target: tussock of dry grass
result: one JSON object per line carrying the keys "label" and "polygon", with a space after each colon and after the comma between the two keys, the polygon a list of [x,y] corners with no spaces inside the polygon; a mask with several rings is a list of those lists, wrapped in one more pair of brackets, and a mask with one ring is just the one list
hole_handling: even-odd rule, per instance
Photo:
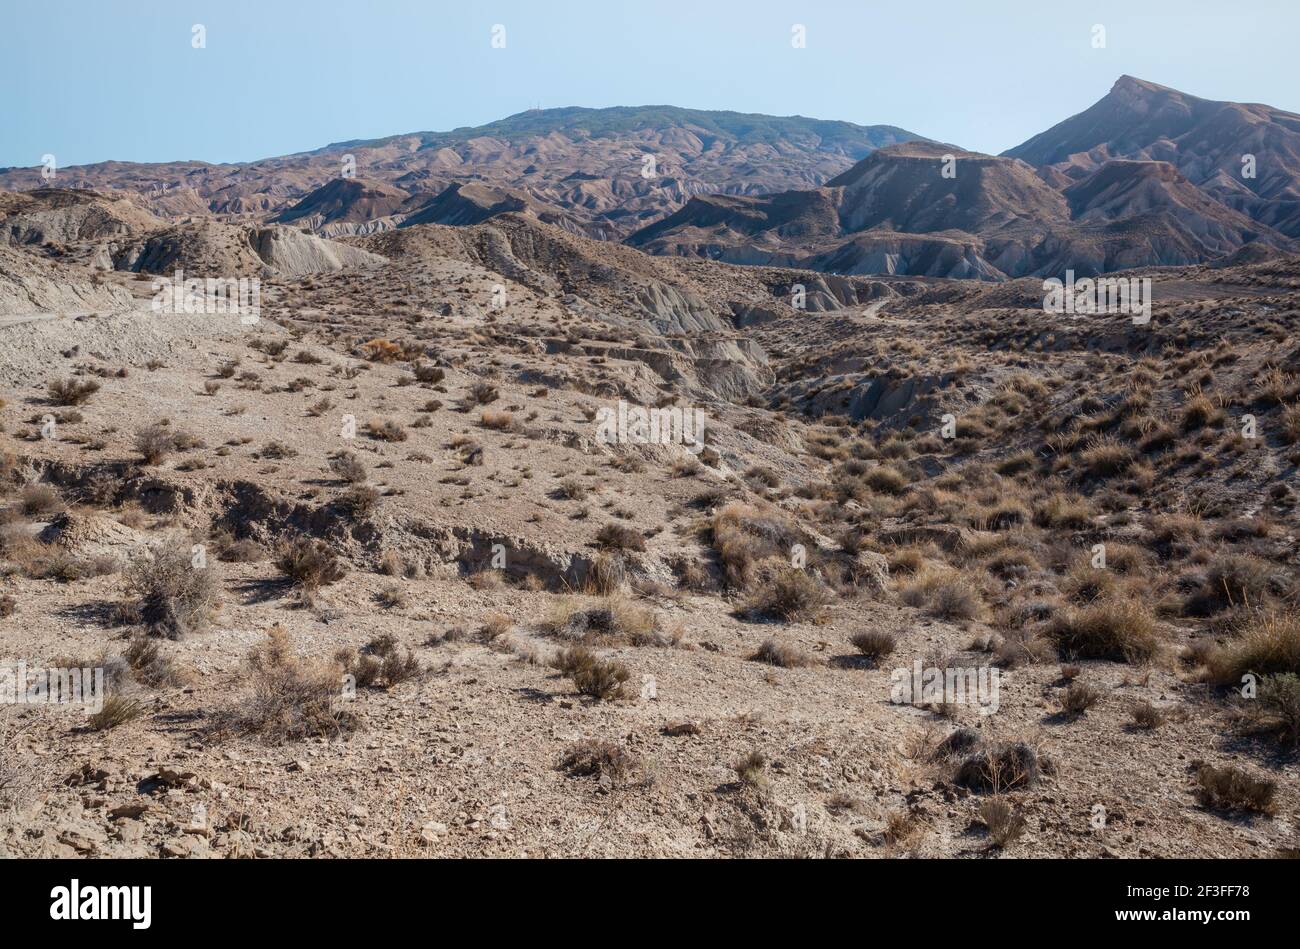
{"label": "tussock of dry grass", "polygon": [[1152,659],[1158,651],[1160,643],[1154,618],[1146,607],[1132,600],[1100,601],[1059,615],[1047,626],[1047,634],[1055,643],[1062,658],[1099,659],[1135,663]]}

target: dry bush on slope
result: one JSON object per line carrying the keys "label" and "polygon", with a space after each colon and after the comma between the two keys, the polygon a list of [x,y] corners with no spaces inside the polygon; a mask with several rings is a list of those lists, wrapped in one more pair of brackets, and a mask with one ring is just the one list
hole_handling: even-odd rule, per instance
{"label": "dry bush on slope", "polygon": [[1048,625],[1046,633],[1055,643],[1061,656],[1065,658],[1100,659],[1133,663],[1149,660],[1157,654],[1160,643],[1154,618],[1144,606],[1131,600],[1100,601],[1055,617]]}
{"label": "dry bush on slope", "polygon": [[771,558],[776,558],[788,564],[794,544],[802,544],[807,548],[812,544],[805,534],[778,512],[766,511],[750,505],[732,503],[726,505],[714,515],[710,527],[712,545],[722,564],[726,581],[733,589],[747,589],[757,580],[756,572],[759,562]]}
{"label": "dry bush on slope", "polygon": [[676,641],[676,633],[661,629],[659,617],[654,610],[641,607],[625,596],[613,595],[586,604],[578,597],[564,597],[554,602],[545,619],[537,624],[544,634],[571,641],[589,643],[626,643],[636,646],[670,646]]}
{"label": "dry bush on slope", "polygon": [[220,585],[212,565],[196,566],[190,545],[177,537],[131,564],[125,574],[128,594],[139,597],[137,612],[140,621],[152,635],[174,639],[205,630],[217,605]]}
{"label": "dry bush on slope", "polygon": [[83,404],[89,400],[91,396],[100,390],[100,384],[91,380],[80,381],[69,378],[52,380],[48,386],[48,393],[51,400],[56,404],[62,406],[73,406]]}
{"label": "dry bush on slope", "polygon": [[353,714],[338,707],[341,692],[342,670],[338,664],[301,659],[294,656],[286,631],[278,625],[268,630],[266,640],[250,652],[247,663],[253,682],[253,692],[234,706],[218,714],[215,724],[217,731],[256,735],[271,743],[280,743],[314,737],[334,737],[354,729],[358,722]]}
{"label": "dry bush on slope", "polygon": [[297,584],[309,590],[341,580],[346,574],[346,570],[335,553],[322,541],[299,538],[283,546],[275,565],[284,575]]}
{"label": "dry bush on slope", "polygon": [[1272,814],[1275,810],[1276,781],[1264,778],[1256,778],[1240,768],[1229,765],[1219,768],[1203,763],[1198,770],[1196,776],[1198,801],[1207,808],[1222,811],[1241,811],[1265,814]]}
{"label": "dry bush on slope", "polygon": [[1224,686],[1239,686],[1247,673],[1259,676],[1291,673],[1300,676],[1300,616],[1292,612],[1255,612],[1250,615],[1234,640],[1210,653],[1207,662],[1210,680]]}

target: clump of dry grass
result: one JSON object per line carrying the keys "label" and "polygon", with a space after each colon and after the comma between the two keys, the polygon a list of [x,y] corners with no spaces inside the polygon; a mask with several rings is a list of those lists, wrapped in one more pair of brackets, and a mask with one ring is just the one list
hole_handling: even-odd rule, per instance
{"label": "clump of dry grass", "polygon": [[1081,716],[1103,698],[1101,690],[1087,683],[1076,681],[1072,681],[1061,695],[1060,700],[1062,712],[1065,716],[1073,719]]}
{"label": "clump of dry grass", "polygon": [[1132,705],[1130,712],[1134,725],[1139,728],[1147,730],[1153,730],[1163,725],[1167,720],[1167,715],[1161,708],[1146,700],[1140,700]]}
{"label": "clump of dry grass", "polygon": [[62,512],[66,506],[59,492],[52,485],[41,483],[33,483],[25,486],[20,493],[18,508],[26,517],[48,517]]}
{"label": "clump of dry grass", "polygon": [[1025,741],[1006,741],[979,746],[958,764],[954,778],[957,784],[978,791],[998,794],[1021,787],[1030,787],[1037,783],[1043,767],[1036,749]]}
{"label": "clump of dry grass", "polygon": [[1216,685],[1240,685],[1243,677],[1249,673],[1257,676],[1289,673],[1300,676],[1300,616],[1293,612],[1255,611],[1248,615],[1235,639],[1211,652],[1206,659],[1209,677]]}
{"label": "clump of dry grass", "polygon": [[88,717],[88,724],[94,731],[106,731],[141,717],[145,711],[143,703],[135,698],[118,694],[114,694],[106,697],[100,710]]}
{"label": "clump of dry grass", "polygon": [[1206,808],[1222,811],[1241,811],[1271,815],[1275,809],[1276,782],[1266,778],[1257,778],[1240,768],[1229,765],[1219,768],[1203,763],[1196,772],[1196,792],[1199,802]]}
{"label": "clump of dry grass", "polygon": [[503,410],[485,409],[480,416],[480,425],[484,428],[499,431],[517,431],[522,427],[511,412]]}
{"label": "clump of dry grass", "polygon": [[661,630],[658,614],[654,610],[642,607],[625,596],[611,595],[587,605],[578,597],[563,597],[553,603],[547,615],[538,625],[543,633],[565,640],[592,643],[627,643],[637,646],[665,646],[673,644],[673,637]]}
{"label": "clump of dry grass", "polygon": [[814,664],[813,659],[795,644],[781,643],[772,637],[763,642],[750,658],[753,661],[761,662],[784,668],[795,668],[808,666]]}
{"label": "clump of dry grass", "polygon": [[809,539],[780,512],[738,503],[729,503],[714,514],[709,526],[712,545],[721,562],[728,585],[736,589],[746,589],[755,582],[759,563],[767,559],[776,558],[788,564],[791,550],[795,544],[811,545]]}
{"label": "clump of dry grass", "polygon": [[979,588],[968,578],[958,571],[946,570],[935,570],[923,573],[901,589],[902,600],[907,605],[918,608],[924,608],[935,617],[950,620],[976,620],[984,614],[985,608]]}
{"label": "clump of dry grass", "polygon": [[157,640],[141,636],[134,636],[121,656],[136,680],[152,687],[177,686],[184,685],[188,680],[188,676],[172,659],[164,655]]}
{"label": "clump of dry grass", "polygon": [[596,543],[606,549],[635,551],[640,552],[646,549],[645,539],[639,531],[620,524],[608,523],[599,530],[596,536]]}
{"label": "clump of dry grass", "polygon": [[584,579],[584,590],[589,593],[602,596],[612,596],[622,588],[626,578],[626,569],[621,556],[602,553],[593,558]]}
{"label": "clump of dry grass", "polygon": [[1134,663],[1150,660],[1157,654],[1160,642],[1154,618],[1145,606],[1133,600],[1104,600],[1059,614],[1047,625],[1046,633],[1055,643],[1061,655],[1066,658],[1097,659]]}
{"label": "clump of dry grass", "polygon": [[768,762],[765,756],[758,750],[752,750],[732,765],[739,779],[743,784],[753,787],[763,786],[766,782],[765,770]]}
{"label": "clump of dry grass", "polygon": [[1112,436],[1093,436],[1078,455],[1084,473],[1093,478],[1107,478],[1127,471],[1132,465],[1135,459],[1135,454],[1132,448]]}
{"label": "clump of dry grass", "polygon": [[1206,567],[1203,581],[1197,593],[1189,599],[1186,608],[1190,614],[1204,616],[1235,607],[1262,607],[1268,602],[1271,592],[1273,568],[1268,562],[1248,553],[1224,552],[1213,556]]}
{"label": "clump of dry grass", "polygon": [[916,814],[909,810],[893,810],[887,814],[882,835],[885,842],[892,846],[898,846],[906,843],[916,837],[921,831],[923,824]]}
{"label": "clump of dry grass", "polygon": [[885,630],[866,630],[854,634],[849,637],[849,641],[864,658],[875,662],[893,653],[896,647],[897,641],[894,634]]}
{"label": "clump of dry grass", "polygon": [[981,803],[978,813],[994,842],[999,848],[1004,848],[1023,834],[1027,823],[1023,812],[1013,806],[1003,797],[997,796],[988,799]]}
{"label": "clump of dry grass", "polygon": [[135,613],[151,634],[173,639],[205,630],[217,605],[220,588],[219,581],[212,566],[196,566],[190,546],[177,537],[130,564],[125,575],[128,593],[139,598]]}

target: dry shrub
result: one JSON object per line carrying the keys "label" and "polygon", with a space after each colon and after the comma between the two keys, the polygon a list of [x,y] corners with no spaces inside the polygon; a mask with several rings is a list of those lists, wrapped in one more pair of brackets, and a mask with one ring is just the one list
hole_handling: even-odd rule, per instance
{"label": "dry shrub", "polygon": [[408,434],[404,428],[397,422],[391,419],[383,418],[370,419],[366,424],[365,431],[370,438],[377,440],[389,442],[401,442],[407,440]]}
{"label": "dry shrub", "polygon": [[372,362],[389,363],[399,359],[403,351],[401,346],[385,338],[374,338],[362,344],[360,348],[363,358]]}
{"label": "dry shrub", "polygon": [[627,666],[617,661],[597,658],[592,658],[588,661],[582,662],[569,674],[579,692],[592,698],[597,701],[606,701],[622,698],[625,693],[625,685],[632,674]]}
{"label": "dry shrub", "polygon": [[363,484],[354,484],[340,493],[336,501],[338,508],[355,519],[363,519],[370,516],[378,509],[381,498],[381,492],[376,488]]}
{"label": "dry shrub", "polygon": [[140,622],[145,625],[151,635],[174,639],[205,630],[217,605],[220,585],[214,569],[209,565],[201,568],[194,565],[190,545],[180,538],[176,538],[129,564],[125,576],[128,593],[139,598],[136,608]]}
{"label": "dry shrub", "polygon": [[710,527],[712,545],[722,564],[726,581],[731,588],[742,589],[749,587],[756,579],[757,565],[763,560],[775,557],[788,563],[791,549],[796,544],[810,545],[809,539],[779,512],[737,503],[724,505],[713,517]]}
{"label": "dry shrub", "polygon": [[1259,683],[1259,705],[1265,716],[1269,717],[1268,728],[1277,733],[1280,742],[1293,747],[1300,743],[1300,676],[1290,673],[1266,676]]}
{"label": "dry shrub", "polygon": [[595,776],[604,784],[612,786],[625,785],[644,768],[642,760],[622,746],[603,740],[585,739],[571,745],[563,752],[558,767],[574,776]]}
{"label": "dry shrub", "polygon": [[178,686],[184,685],[189,677],[168,657],[164,655],[157,641],[143,636],[136,636],[132,638],[122,656],[135,679],[151,687]]}
{"label": "dry shrub", "polygon": [[62,406],[74,406],[83,404],[89,400],[91,396],[100,390],[100,384],[92,380],[81,381],[69,378],[52,380],[48,386],[48,393],[51,400],[56,404]]}
{"label": "dry shrub", "polygon": [[1240,768],[1230,765],[1219,768],[1203,763],[1196,772],[1196,793],[1199,802],[1206,808],[1222,811],[1240,811],[1272,815],[1275,809],[1276,782],[1266,778],[1257,778]]}
{"label": "dry shrub", "polygon": [[1060,698],[1062,713],[1069,718],[1076,718],[1082,715],[1102,698],[1101,690],[1087,683],[1074,681],[1065,689]]}
{"label": "dry shrub", "polygon": [[547,664],[566,676],[571,676],[580,668],[597,660],[598,656],[582,643],[560,649],[552,656]]}
{"label": "dry shrub", "polygon": [[346,575],[346,570],[336,554],[322,541],[297,538],[284,546],[277,557],[276,566],[284,575],[295,583],[310,590],[339,581]]}
{"label": "dry shrub", "polygon": [[514,416],[510,411],[486,409],[480,414],[480,425],[484,428],[499,431],[518,431],[521,427]]}
{"label": "dry shrub", "polygon": [[1134,600],[1099,601],[1061,614],[1048,624],[1046,631],[1062,656],[1067,658],[1098,659],[1133,663],[1151,660],[1159,649],[1159,639],[1154,618],[1144,605]]}
{"label": "dry shrub", "polygon": [[830,593],[818,579],[803,570],[792,567],[782,567],[753,593],[745,604],[744,611],[753,618],[772,618],[787,622],[812,621],[818,618],[830,600]]}
{"label": "dry shrub", "polygon": [[752,750],[732,765],[733,769],[742,783],[751,786],[759,786],[767,782],[764,772],[767,766],[767,759],[759,750]]}
{"label": "dry shrub", "polygon": [[553,602],[546,618],[538,624],[543,633],[566,640],[593,643],[628,643],[638,646],[666,646],[672,644],[672,638],[660,630],[658,616],[653,610],[641,607],[624,596],[614,595],[603,598],[586,607],[577,597],[565,597]]}
{"label": "dry shrub", "polygon": [[814,664],[814,660],[795,644],[781,643],[773,638],[769,638],[763,642],[754,654],[750,656],[750,660],[785,668],[795,668],[808,666]]}
{"label": "dry shrub", "polygon": [[1035,748],[1023,741],[998,742],[981,748],[968,756],[958,765],[954,778],[957,784],[981,792],[1000,794],[1013,789],[1032,786],[1037,783],[1042,769],[1038,753]]}
{"label": "dry shrub", "polygon": [[1163,725],[1167,720],[1167,715],[1161,708],[1146,700],[1140,700],[1132,705],[1130,712],[1134,725],[1139,728],[1147,730],[1153,730]]}
{"label": "dry shrub", "polygon": [[584,500],[588,495],[589,489],[582,481],[575,477],[569,476],[562,479],[555,492],[561,498],[572,500]]}
{"label": "dry shrub", "polygon": [[477,382],[471,386],[467,392],[466,405],[486,405],[498,400],[500,396],[497,387],[485,382]]}
{"label": "dry shrub", "polygon": [[367,478],[366,467],[359,457],[349,451],[343,451],[331,457],[329,461],[329,468],[341,479],[352,484],[360,484],[365,482]]}
{"label": "dry shrub", "polygon": [[259,562],[265,558],[265,552],[259,543],[249,538],[235,539],[228,534],[223,534],[214,537],[214,544],[217,548],[219,559],[226,562],[245,563]]}
{"label": "dry shrub", "polygon": [[893,653],[896,647],[897,640],[893,633],[883,630],[869,630],[856,633],[849,637],[849,641],[864,658],[875,662]]}
{"label": "dry shrub", "polygon": [[66,508],[64,502],[58,491],[52,485],[41,483],[33,483],[25,486],[20,493],[18,506],[23,515],[30,517],[46,517],[60,513]]}
{"label": "dry shrub", "polygon": [[355,729],[357,722],[354,715],[338,707],[341,693],[342,671],[338,664],[294,657],[286,631],[278,625],[268,630],[266,640],[250,652],[247,663],[253,684],[252,694],[217,716],[216,728],[240,734],[256,735],[271,743],[295,741],[313,737],[334,737]]}
{"label": "dry shrub", "polygon": [[914,581],[904,586],[901,592],[903,602],[907,605],[925,609],[934,617],[950,620],[972,620],[984,615],[985,608],[979,588],[960,572],[948,570],[935,570],[921,575]]}
{"label": "dry shrub", "polygon": [[618,550],[625,550],[638,552],[645,551],[646,547],[644,536],[638,531],[620,524],[610,523],[603,526],[596,535],[596,543],[604,548]]}
{"label": "dry shrub", "polygon": [[434,384],[441,383],[445,378],[445,371],[441,368],[428,363],[418,362],[412,366],[412,372],[416,380],[421,383],[428,384]]}
{"label": "dry shrub", "polygon": [[923,825],[919,817],[910,810],[893,810],[887,814],[882,836],[886,843],[892,846],[898,846],[906,843],[914,838],[921,832]]}
{"label": "dry shrub", "polygon": [[137,430],[134,439],[134,447],[140,454],[147,465],[159,465],[175,447],[174,433],[167,427],[160,424],[154,424]]}
{"label": "dry shrub", "polygon": [[1203,582],[1195,595],[1189,599],[1186,609],[1192,615],[1206,616],[1233,607],[1261,607],[1268,601],[1273,582],[1273,569],[1269,563],[1251,554],[1227,552],[1215,555],[1207,565]]}

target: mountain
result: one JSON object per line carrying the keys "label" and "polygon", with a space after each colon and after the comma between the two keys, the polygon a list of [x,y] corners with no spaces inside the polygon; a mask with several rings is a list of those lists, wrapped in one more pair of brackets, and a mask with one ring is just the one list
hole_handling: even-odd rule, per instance
{"label": "mountain", "polygon": [[[648,106],[601,109],[568,108],[530,111],[479,127],[335,143],[314,151],[238,164],[110,162],[59,169],[60,186],[132,192],[159,215],[205,213],[317,228],[325,236],[385,228],[387,217],[445,192],[450,185],[472,183],[513,190],[536,209],[575,233],[616,240],[702,193],[756,194],[815,186],[841,172],[878,147],[918,137],[896,126],[860,126],[845,122]],[[19,190],[43,186],[38,168],[0,170],[0,188]],[[349,184],[345,168],[357,173]]]}
{"label": "mountain", "polygon": [[337,178],[313,191],[301,200],[272,218],[271,223],[292,224],[311,229],[326,236],[335,236],[342,233],[365,233],[391,226],[390,220],[417,202],[412,195],[382,182],[351,178]]}
{"label": "mountain", "polygon": [[[1109,160],[1120,159],[1168,162],[1214,199],[1290,237],[1300,237],[1300,115],[1265,105],[1225,102],[1202,99],[1129,76],[1121,76],[1107,95],[1092,106],[1003,154],[1037,166],[1050,168],[1075,180],[1092,173]],[[1243,156],[1254,156],[1255,177],[1246,177]]]}
{"label": "mountain", "polygon": [[879,149],[821,188],[745,198],[700,196],[666,218],[630,235],[625,242],[651,253],[703,257],[735,263],[795,266],[846,274],[880,273],[989,280],[1052,275],[1070,268],[1083,276],[1128,267],[1196,264],[1230,254],[1252,242],[1283,251],[1294,246],[1289,236],[1223,203],[1188,180],[1173,164],[1161,161],[1107,160],[1089,170],[1078,164],[1067,170],[1050,165],[1037,169],[1018,158],[988,156],[937,143],[915,141]]}
{"label": "mountain", "polygon": [[[336,143],[314,151],[237,165],[108,163],[59,170],[60,189],[44,188],[37,169],[0,171],[0,186],[32,188],[0,205],[7,241],[57,245],[59,252],[103,266],[151,267],[176,257],[207,267],[225,259],[243,268],[269,263],[258,229],[286,225],[325,239],[356,238],[423,225],[473,227],[503,215],[519,215],[585,238],[624,244],[650,254],[858,275],[887,274],[994,281],[1072,271],[1084,276],[1120,268],[1203,264],[1256,244],[1253,254],[1294,250],[1300,237],[1300,116],[1262,105],[1214,102],[1125,76],[1096,105],[998,157],[914,136],[898,127],[652,106],[630,108],[533,110],[478,127]],[[339,251],[305,246],[288,253],[290,270],[333,268]],[[205,221],[243,228],[240,236],[201,229]],[[141,232],[184,227],[150,244]],[[1243,178],[1242,156],[1251,156],[1257,176]]]}

